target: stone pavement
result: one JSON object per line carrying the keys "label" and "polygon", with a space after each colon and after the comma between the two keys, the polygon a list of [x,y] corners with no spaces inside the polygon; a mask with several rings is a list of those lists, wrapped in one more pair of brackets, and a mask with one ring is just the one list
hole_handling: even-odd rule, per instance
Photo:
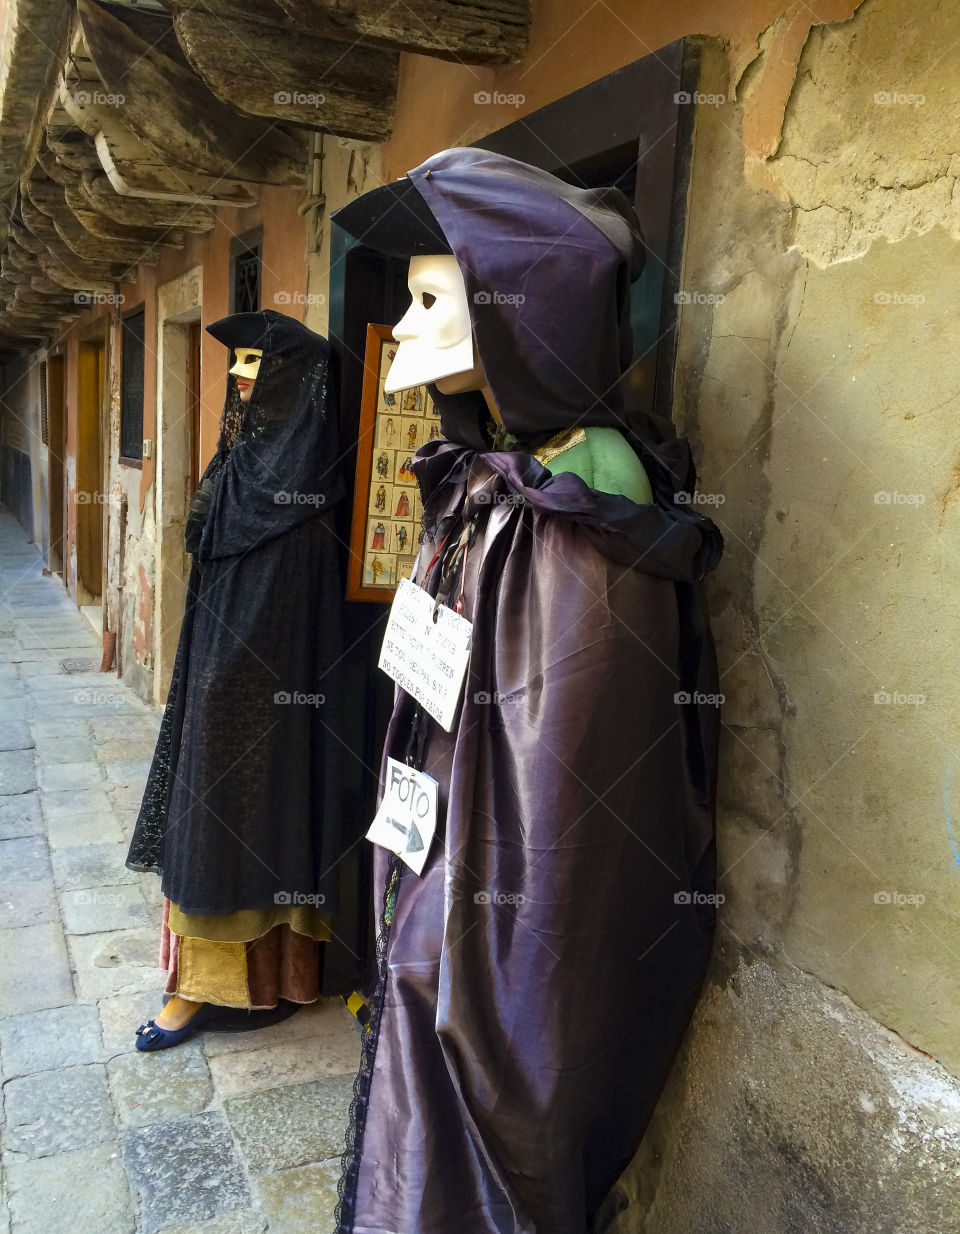
{"label": "stone pavement", "polygon": [[[0,1193],[0,1234],[320,1234],[331,1229],[348,1106],[360,1051],[355,1024],[339,1000],[327,1000],[274,1027],[247,1034],[200,1034],[179,1047],[151,1055],[134,1051],[134,1028],[159,1010],[162,974],[156,966],[162,905],[156,877],[129,872],[123,861],[150,762],[159,716],[111,673],[99,674],[100,645],[57,579],[42,576],[40,556],[8,511],[0,506],[0,1066],[3,1082],[2,1141],[5,1175]],[[63,660],[87,660],[95,671],[67,674]]]}

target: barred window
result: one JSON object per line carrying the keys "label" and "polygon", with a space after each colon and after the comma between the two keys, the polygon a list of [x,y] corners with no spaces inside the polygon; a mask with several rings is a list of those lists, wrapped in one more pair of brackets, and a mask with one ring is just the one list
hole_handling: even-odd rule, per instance
{"label": "barred window", "polygon": [[43,360],[40,364],[40,417],[41,443],[49,446],[48,405],[47,380],[47,363]]}
{"label": "barred window", "polygon": [[120,458],[138,461],[142,459],[144,381],[145,312],[141,309],[123,318],[122,324],[121,353],[121,401]]}
{"label": "barred window", "polygon": [[256,312],[261,306],[262,226],[232,240],[230,248],[230,313]]}

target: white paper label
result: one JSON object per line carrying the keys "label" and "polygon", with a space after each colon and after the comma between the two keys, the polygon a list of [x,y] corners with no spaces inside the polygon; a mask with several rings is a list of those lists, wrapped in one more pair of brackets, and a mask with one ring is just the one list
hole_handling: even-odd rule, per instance
{"label": "white paper label", "polygon": [[396,591],[379,659],[379,667],[420,704],[448,733],[452,730],[461,694],[470,653],[472,624],[451,609],[437,604],[428,593],[408,579],[402,579]]}
{"label": "white paper label", "polygon": [[436,830],[438,809],[438,784],[433,778],[388,756],[385,790],[382,801],[366,838],[397,854],[418,876],[422,871]]}

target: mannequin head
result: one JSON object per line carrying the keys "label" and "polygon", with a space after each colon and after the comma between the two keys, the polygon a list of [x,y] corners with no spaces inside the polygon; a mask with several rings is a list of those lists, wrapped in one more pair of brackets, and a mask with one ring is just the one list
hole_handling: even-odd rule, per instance
{"label": "mannequin head", "polygon": [[251,397],[263,354],[262,349],[250,347],[239,347],[234,350],[234,364],[229,370],[230,375],[236,378],[239,395],[242,402],[247,403]]}
{"label": "mannequin head", "polygon": [[[441,390],[447,391],[444,379],[451,380],[476,371],[470,315],[464,278],[456,258],[448,254],[413,256],[409,262],[408,285],[412,299],[411,306],[392,332],[399,345],[385,382],[384,391],[388,394],[436,381]],[[481,388],[483,378],[480,372],[480,379],[472,385],[457,386],[457,390]]]}

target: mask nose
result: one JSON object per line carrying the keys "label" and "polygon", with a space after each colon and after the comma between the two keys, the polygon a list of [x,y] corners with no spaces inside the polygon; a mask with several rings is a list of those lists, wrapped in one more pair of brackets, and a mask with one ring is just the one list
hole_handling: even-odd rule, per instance
{"label": "mask nose", "polygon": [[414,302],[393,329],[393,339],[399,343],[413,340],[420,337],[420,331],[417,325],[417,306]]}
{"label": "mask nose", "polygon": [[241,378],[252,381],[256,379],[262,356],[262,351],[258,349],[244,349],[235,353],[235,362],[229,370],[229,374]]}

